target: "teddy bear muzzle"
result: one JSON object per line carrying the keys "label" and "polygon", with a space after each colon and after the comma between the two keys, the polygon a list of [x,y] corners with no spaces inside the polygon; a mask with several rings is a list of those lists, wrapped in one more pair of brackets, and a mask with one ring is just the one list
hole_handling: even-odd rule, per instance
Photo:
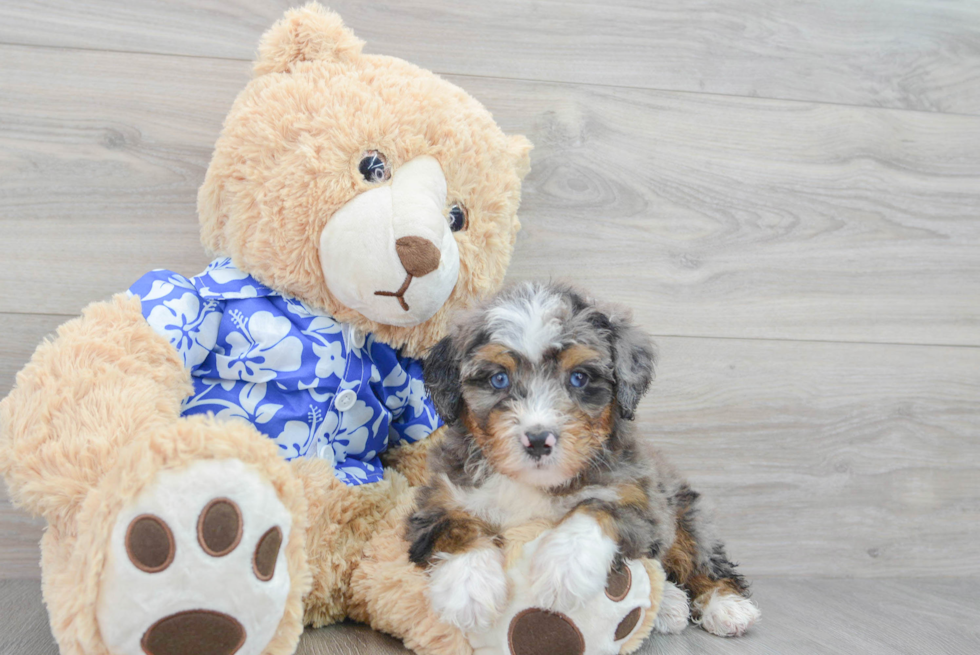
{"label": "teddy bear muzzle", "polygon": [[459,249],[447,218],[447,183],[440,164],[432,156],[420,155],[394,169],[390,182],[375,186],[355,196],[336,211],[320,233],[319,258],[328,290],[344,305],[379,323],[401,327],[410,327],[426,321],[438,311],[449,298],[458,278],[460,263]]}

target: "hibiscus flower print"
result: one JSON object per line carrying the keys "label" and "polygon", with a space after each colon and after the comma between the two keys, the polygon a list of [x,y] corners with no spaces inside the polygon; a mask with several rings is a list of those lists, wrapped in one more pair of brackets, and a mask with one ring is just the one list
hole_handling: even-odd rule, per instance
{"label": "hibiscus flower print", "polygon": [[335,341],[322,345],[313,342],[312,349],[314,354],[317,358],[315,373],[318,379],[323,379],[332,377],[336,377],[342,379],[346,365],[343,343],[339,341]]}
{"label": "hibiscus flower print", "polygon": [[[358,400],[351,409],[340,413],[340,419],[337,434],[334,438],[335,444],[339,444],[343,453],[342,457],[338,456],[336,461],[341,462],[349,456],[354,456],[364,454],[371,437],[378,432],[377,426],[371,425],[384,417],[369,406],[363,400]],[[335,452],[339,449],[335,446]]]}
{"label": "hibiscus flower print", "polygon": [[250,276],[236,267],[235,267],[230,258],[225,258],[214,261],[210,264],[201,276],[209,276],[216,282],[220,284],[225,285],[233,281],[244,280]]}
{"label": "hibiscus flower print", "polygon": [[264,311],[256,312],[246,319],[240,311],[234,310],[227,312],[238,330],[230,332],[225,339],[230,346],[230,351],[227,355],[216,357],[216,363],[220,377],[255,382],[266,382],[276,379],[278,372],[290,372],[298,370],[302,362],[303,344],[297,337],[288,335],[292,325],[289,319]]}
{"label": "hibiscus flower print", "polygon": [[[395,349],[303,303],[262,285],[226,258],[214,261],[203,274],[189,279],[165,269],[146,274],[129,291],[141,300],[143,313],[152,327],[175,346],[190,372],[195,391],[182,403],[181,415],[208,414],[229,421],[246,421],[277,443],[281,455],[288,461],[299,457],[323,458],[331,465],[339,480],[354,486],[384,479],[379,455],[394,441],[414,441],[426,436],[441,423],[424,389],[421,363],[401,356]],[[334,403],[336,395],[346,391],[350,392],[339,406]]]}
{"label": "hibiscus flower print", "polygon": [[153,308],[147,317],[147,321],[156,332],[170,341],[178,351],[183,359],[185,367],[191,368],[201,364],[215,344],[222,314],[215,309],[217,303],[209,301],[202,306],[200,299],[194,293],[185,293],[179,297],[167,300]]}
{"label": "hibiscus flower print", "polygon": [[319,407],[311,404],[305,421],[299,420],[291,420],[286,423],[281,433],[275,437],[281,449],[286,450],[286,457],[291,458],[303,456],[315,456],[324,457],[329,451],[329,458],[333,460],[333,453],[327,435],[337,427],[337,415],[329,411],[324,417]]}

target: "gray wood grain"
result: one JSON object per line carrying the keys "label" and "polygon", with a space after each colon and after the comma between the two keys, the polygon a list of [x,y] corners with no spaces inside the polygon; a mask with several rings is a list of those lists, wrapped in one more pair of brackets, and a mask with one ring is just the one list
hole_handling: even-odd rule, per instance
{"label": "gray wood grain", "polygon": [[[939,653],[946,655],[973,655],[980,647],[980,610],[980,595],[976,579],[904,580],[788,580],[776,578],[757,581],[754,594],[763,611],[763,620],[741,639],[716,638],[691,625],[680,635],[653,635],[639,651],[637,655],[762,654],[812,655],[816,654],[865,653],[869,655]],[[57,650],[50,633],[37,581],[29,580],[0,581],[0,652],[4,655],[56,655]],[[395,640],[357,624],[344,624],[303,633],[296,655],[397,655],[410,653]]]}
{"label": "gray wood grain", "polygon": [[[512,0],[434,3],[428,0],[402,0],[394,4],[337,0],[329,3],[368,44],[368,51],[400,56],[428,68],[445,73],[588,83],[967,113],[980,113],[980,5],[971,0],[863,0],[829,0],[773,3],[766,0],[682,0],[597,2],[593,0],[534,1]],[[0,4],[0,42],[251,59],[260,34],[288,7],[302,3],[297,0],[256,1],[92,0],[82,3],[65,0],[20,0]]]}
{"label": "gray wood grain", "polygon": [[47,613],[43,604],[39,580],[0,580],[0,655],[57,655],[58,651],[50,630]]}
{"label": "gray wood grain", "polygon": [[[483,78],[454,78],[490,107],[506,130],[527,133],[537,145],[522,207],[523,224],[510,277],[572,277],[602,296],[631,304],[642,322],[656,333],[697,336],[980,345],[980,118],[873,109]],[[0,311],[74,314],[86,303],[126,288],[149,268],[167,267],[189,275],[202,269],[207,260],[198,243],[194,201],[222,117],[249,73],[244,62],[0,46],[0,87],[0,186],[0,262]]]}
{"label": "gray wood grain", "polygon": [[[748,575],[823,576],[927,576],[980,575],[980,420],[975,407],[980,394],[980,349],[972,348],[657,337],[660,353],[659,378],[639,410],[638,429],[662,449],[715,508],[719,531]],[[35,577],[40,524],[9,508],[0,510],[0,577]],[[0,394],[7,394],[13,373],[24,365],[35,345],[62,317],[0,315],[0,330],[11,337],[0,353]]]}
{"label": "gray wood grain", "polygon": [[657,444],[715,507],[719,532],[729,545],[729,551],[749,575],[849,577],[980,575],[980,416],[976,413],[980,389],[980,349],[722,339],[657,338],[662,352],[658,379],[638,412],[639,429]]}
{"label": "gray wood grain", "polygon": [[6,486],[0,477],[0,580],[15,578],[26,578],[37,579],[41,578],[39,545],[45,524],[43,519],[31,517],[27,513],[12,506],[8,498]]}

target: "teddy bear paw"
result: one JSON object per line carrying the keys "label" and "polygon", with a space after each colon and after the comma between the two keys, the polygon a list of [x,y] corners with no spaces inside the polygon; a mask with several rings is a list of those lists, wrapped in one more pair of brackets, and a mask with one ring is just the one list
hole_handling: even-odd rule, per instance
{"label": "teddy bear paw", "polygon": [[442,556],[429,573],[429,597],[433,608],[444,622],[455,626],[464,631],[488,629],[495,621],[506,604],[508,597],[508,581],[504,571],[502,554],[495,548],[482,548],[459,554]]}
{"label": "teddy bear paw", "polygon": [[475,655],[598,655],[616,655],[628,647],[631,651],[649,631],[648,613],[651,607],[652,582],[648,570],[638,561],[617,562],[610,570],[604,580],[604,588],[579,607],[566,613],[536,606],[525,573],[529,569],[526,558],[509,571],[513,590],[512,599],[493,628],[483,633],[471,632],[468,636]]}
{"label": "teddy bear paw", "polygon": [[540,607],[562,611],[568,611],[579,607],[602,591],[617,551],[616,543],[603,533],[595,519],[585,514],[577,514],[566,520],[546,536],[536,551],[531,563],[532,594]]}
{"label": "teddy bear paw", "polygon": [[161,471],[154,482],[116,517],[104,570],[97,614],[101,632],[108,650],[116,655],[259,655],[272,640],[283,617],[291,582],[282,545],[288,541],[292,519],[273,486],[238,460],[201,460],[183,469]]}

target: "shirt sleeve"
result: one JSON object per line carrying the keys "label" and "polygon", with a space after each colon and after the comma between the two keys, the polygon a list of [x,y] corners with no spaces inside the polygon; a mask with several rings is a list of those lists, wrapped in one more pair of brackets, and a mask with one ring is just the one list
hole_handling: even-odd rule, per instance
{"label": "shirt sleeve", "polygon": [[382,344],[376,344],[375,348],[382,347],[388,351],[372,353],[382,379],[382,390],[385,396],[385,404],[393,417],[389,425],[389,444],[393,445],[402,441],[411,443],[423,439],[443,425],[442,421],[424,384],[422,366],[421,362],[414,358],[399,356],[396,351]]}
{"label": "shirt sleeve", "polygon": [[155,270],[145,275],[129,288],[129,293],[140,298],[143,315],[152,328],[171,343],[182,357],[185,367],[193,371],[201,365],[216,345],[224,301],[202,298],[190,280],[171,271],[165,270]]}

